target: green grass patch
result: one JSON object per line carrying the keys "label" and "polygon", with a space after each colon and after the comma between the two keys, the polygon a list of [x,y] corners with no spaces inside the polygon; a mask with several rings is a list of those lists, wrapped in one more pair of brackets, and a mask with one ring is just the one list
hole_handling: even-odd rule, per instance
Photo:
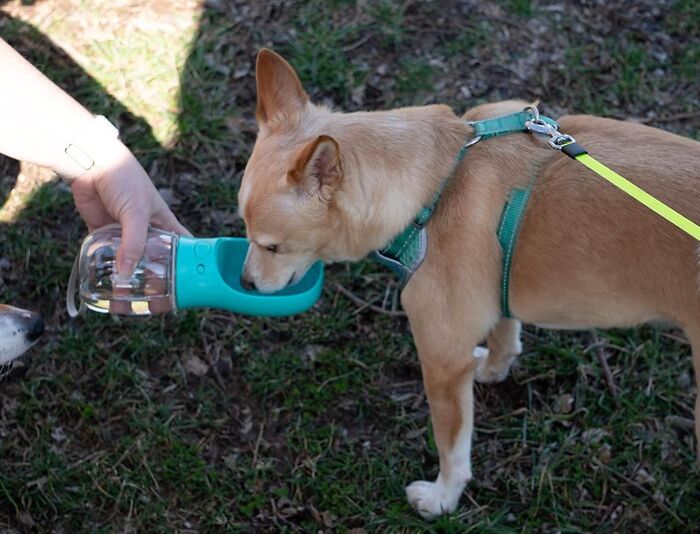
{"label": "green grass patch", "polygon": [[500,3],[508,12],[519,17],[532,17],[534,9],[532,0],[502,0]]}
{"label": "green grass patch", "polygon": [[309,2],[301,8],[294,22],[296,33],[294,37],[282,50],[297,72],[305,88],[314,96],[332,95],[342,104],[348,100],[353,89],[362,83],[365,70],[350,61],[350,54],[345,51],[359,36],[359,26],[353,23],[347,24],[336,22],[333,6],[322,2]]}
{"label": "green grass patch", "polygon": [[370,15],[374,18],[375,24],[375,30],[380,36],[380,40],[383,47],[391,49],[397,48],[404,42],[405,38],[404,34],[406,30],[405,25],[405,4],[401,4],[390,0],[381,0],[370,7]]}
{"label": "green grass patch", "polygon": [[396,105],[415,105],[424,103],[425,99],[430,97],[431,90],[433,86],[437,72],[436,68],[431,65],[429,61],[421,58],[409,58],[401,59],[399,71],[396,78]]}

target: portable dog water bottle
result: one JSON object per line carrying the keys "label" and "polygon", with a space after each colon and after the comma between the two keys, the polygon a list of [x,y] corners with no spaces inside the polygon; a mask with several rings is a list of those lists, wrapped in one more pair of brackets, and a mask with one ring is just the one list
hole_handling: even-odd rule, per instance
{"label": "portable dog water bottle", "polygon": [[69,284],[67,304],[70,315],[77,314],[74,302],[76,282],[81,301],[89,309],[97,312],[127,315],[148,315],[188,308],[217,308],[248,315],[269,316],[291,315],[305,311],[318,300],[323,283],[323,268],[320,262],[314,265],[300,282],[275,293],[267,294],[247,290],[241,286],[240,279],[249,243],[245,238],[228,237],[212,238],[189,238],[154,228],[149,229],[145,253],[129,278],[117,274],[116,257],[121,238],[121,226],[114,224],[96,230],[85,238]]}

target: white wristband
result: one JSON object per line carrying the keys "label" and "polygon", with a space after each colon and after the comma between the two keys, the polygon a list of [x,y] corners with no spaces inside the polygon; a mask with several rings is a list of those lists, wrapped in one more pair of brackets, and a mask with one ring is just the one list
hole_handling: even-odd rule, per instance
{"label": "white wristband", "polygon": [[69,185],[96,165],[96,154],[100,151],[99,147],[106,142],[110,142],[119,139],[119,131],[113,124],[102,115],[97,115],[94,119],[87,130],[82,132],[79,139],[74,139],[67,143],[64,150],[66,156],[65,165],[61,165],[61,169],[56,169],[63,181]]}

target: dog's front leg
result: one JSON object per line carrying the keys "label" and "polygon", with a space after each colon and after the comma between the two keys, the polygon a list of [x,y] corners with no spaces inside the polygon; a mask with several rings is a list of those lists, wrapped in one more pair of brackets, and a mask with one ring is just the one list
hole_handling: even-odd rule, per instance
{"label": "dog's front leg", "polygon": [[415,481],[406,488],[408,501],[424,518],[429,519],[437,515],[454,511],[457,505],[464,486],[471,478],[471,443],[473,428],[473,383],[476,361],[472,354],[478,340],[478,335],[470,342],[465,342],[464,327],[453,328],[449,325],[431,320],[428,325],[411,317],[411,322],[422,368],[423,379],[430,409],[434,435],[439,454],[440,470],[436,481]]}

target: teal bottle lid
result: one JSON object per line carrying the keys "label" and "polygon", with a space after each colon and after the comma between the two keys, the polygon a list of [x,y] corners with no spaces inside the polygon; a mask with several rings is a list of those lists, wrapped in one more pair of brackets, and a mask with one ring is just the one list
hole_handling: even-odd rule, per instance
{"label": "teal bottle lid", "polygon": [[207,238],[193,238],[180,236],[175,259],[175,291],[176,305],[177,309],[196,308],[218,308],[242,314],[258,316],[288,316],[306,311],[319,299],[323,284],[324,276],[322,263],[318,262],[311,267],[302,280],[276,293],[265,294],[243,288],[240,279],[249,244],[248,239],[235,237]]}

